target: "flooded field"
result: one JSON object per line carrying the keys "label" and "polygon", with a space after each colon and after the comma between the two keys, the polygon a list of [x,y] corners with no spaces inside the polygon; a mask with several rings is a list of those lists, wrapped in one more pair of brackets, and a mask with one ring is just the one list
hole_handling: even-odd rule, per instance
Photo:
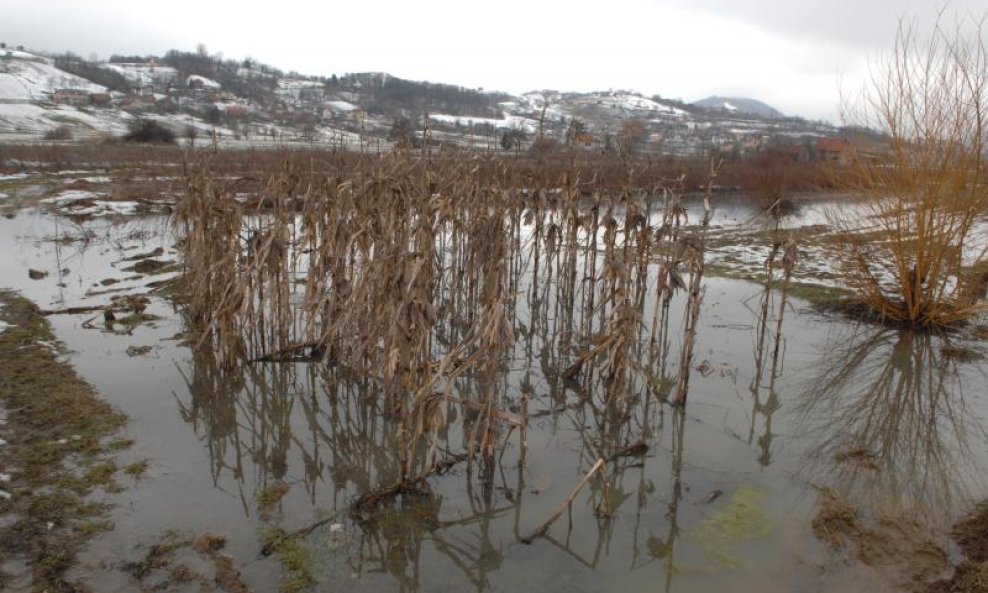
{"label": "flooded field", "polygon": [[[712,196],[706,250],[692,269],[685,250],[667,291],[655,288],[669,254],[628,260],[671,210],[655,197],[639,215],[580,201],[572,228],[560,205],[510,221],[471,219],[507,231],[464,238],[440,224],[432,234],[406,236],[418,263],[400,269],[405,285],[370,283],[388,231],[332,226],[350,232],[318,259],[322,238],[306,243],[314,218],[333,214],[280,208],[246,217],[225,250],[202,255],[213,267],[190,292],[218,290],[229,268],[276,251],[277,219],[285,225],[292,256],[253,277],[247,304],[231,314],[231,331],[212,318],[212,334],[195,332],[195,304],[176,288],[191,231],[169,216],[182,182],[163,179],[161,200],[102,199],[118,182],[96,170],[0,179],[0,281],[44,310],[68,362],[129,420],[124,431],[133,443],[116,464],[144,468],[120,478],[121,491],[107,494],[113,527],[91,540],[69,575],[98,591],[171,590],[284,591],[812,591],[919,590],[950,574],[960,555],[948,536],[951,524],[988,496],[983,318],[959,332],[938,335],[878,326],[815,308],[802,297],[843,288],[828,257],[827,211],[857,207],[844,196],[804,196],[797,211],[780,225],[767,225],[757,206],[743,196]],[[367,302],[412,285],[433,261],[439,306],[408,298],[406,341],[392,347],[393,327],[375,327],[373,340],[345,333],[357,326],[361,282],[368,282]],[[314,268],[335,282],[333,295],[351,289],[353,300],[321,301],[312,296]],[[704,219],[704,200],[683,200],[684,229]],[[777,227],[807,241],[789,246],[768,232]],[[343,269],[332,268],[341,248],[353,249]],[[503,270],[485,253],[508,252]],[[379,242],[360,253],[361,232]],[[28,570],[10,558],[4,572]]]}

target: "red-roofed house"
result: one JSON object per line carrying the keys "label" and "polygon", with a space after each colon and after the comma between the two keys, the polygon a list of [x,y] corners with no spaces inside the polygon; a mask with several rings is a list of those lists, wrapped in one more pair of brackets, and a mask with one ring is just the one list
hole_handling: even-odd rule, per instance
{"label": "red-roofed house", "polygon": [[849,142],[842,138],[822,138],[817,141],[816,148],[820,159],[824,161],[842,165],[848,164],[851,154],[852,148]]}

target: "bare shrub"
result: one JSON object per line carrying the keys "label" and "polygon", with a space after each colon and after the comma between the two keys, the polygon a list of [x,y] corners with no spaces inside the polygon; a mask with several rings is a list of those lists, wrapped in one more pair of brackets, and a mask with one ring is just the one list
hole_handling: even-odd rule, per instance
{"label": "bare shrub", "polygon": [[59,141],[67,141],[73,139],[73,132],[71,127],[66,125],[60,125],[46,131],[44,135],[44,140]]}
{"label": "bare shrub", "polygon": [[859,102],[846,108],[845,121],[884,132],[888,146],[876,151],[856,150],[850,157],[848,168],[842,172],[853,190],[865,199],[868,217],[837,216],[835,222],[843,232],[844,246],[838,257],[841,270],[862,301],[883,320],[917,327],[934,328],[947,326],[976,314],[985,305],[967,298],[967,266],[985,260],[985,237],[977,226],[988,210],[988,186],[985,182],[983,161],[988,124],[988,51],[982,22],[965,21],[948,30],[941,17],[928,39],[921,39],[913,25],[901,20],[889,55],[877,64]]}
{"label": "bare shrub", "polygon": [[130,125],[128,133],[123,138],[126,142],[145,143],[151,143],[174,144],[176,137],[175,133],[170,129],[157,121],[149,119],[138,119]]}

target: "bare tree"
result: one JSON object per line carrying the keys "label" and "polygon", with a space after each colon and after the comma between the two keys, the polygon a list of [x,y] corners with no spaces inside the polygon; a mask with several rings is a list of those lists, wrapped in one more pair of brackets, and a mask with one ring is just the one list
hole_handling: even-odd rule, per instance
{"label": "bare tree", "polygon": [[624,121],[618,134],[618,147],[621,154],[627,156],[632,155],[644,142],[647,132],[645,124],[641,120],[635,119]]}

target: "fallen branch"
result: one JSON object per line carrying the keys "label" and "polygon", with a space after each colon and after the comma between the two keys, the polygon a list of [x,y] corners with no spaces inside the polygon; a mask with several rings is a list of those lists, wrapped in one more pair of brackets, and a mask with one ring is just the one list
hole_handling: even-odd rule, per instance
{"label": "fallen branch", "polygon": [[98,312],[102,312],[112,307],[112,305],[101,305],[99,306],[86,306],[70,307],[62,309],[40,309],[39,313],[45,316],[67,314],[76,314]]}
{"label": "fallen branch", "polygon": [[[436,394],[443,397],[451,403],[467,406],[476,411],[486,411],[487,406],[479,402],[460,398],[453,396],[447,396],[440,392]],[[523,425],[523,421],[520,416],[494,408],[493,413],[495,417],[515,425],[519,426]]]}
{"label": "fallen branch", "polygon": [[614,340],[614,335],[607,337],[602,343],[589,350],[582,355],[573,363],[563,371],[562,376],[565,379],[574,379],[578,375],[584,364],[591,360],[606,350]]}
{"label": "fallen branch", "polygon": [[469,458],[467,454],[459,454],[446,459],[434,466],[429,470],[418,476],[401,480],[397,482],[374,491],[366,493],[357,498],[351,506],[351,512],[358,520],[366,519],[366,515],[372,511],[383,502],[399,495],[419,490],[427,478],[434,475],[440,475],[455,465]]}
{"label": "fallen branch", "polygon": [[625,447],[611,455],[608,459],[608,461],[614,461],[620,458],[627,457],[640,457],[644,455],[648,452],[649,448],[648,444],[643,440],[640,439],[634,443]]}
{"label": "fallen branch", "polygon": [[605,465],[605,459],[600,458],[576,486],[563,502],[550,517],[529,535],[519,539],[523,544],[531,544],[534,540],[545,536],[552,524],[562,515],[564,511],[571,507],[574,499],[597,471]]}
{"label": "fallen branch", "polygon": [[[320,359],[324,351],[320,342],[304,342],[306,343],[293,344],[277,351],[259,356],[248,361],[252,363],[261,362],[311,362]],[[308,355],[299,355],[298,352],[307,348],[311,349]]]}
{"label": "fallen branch", "polygon": [[328,517],[315,522],[307,526],[293,531],[280,533],[276,537],[265,543],[261,550],[261,556],[269,556],[277,550],[281,543],[289,539],[295,539],[304,538],[317,529],[325,525],[334,521],[338,518],[338,513],[334,513]]}

